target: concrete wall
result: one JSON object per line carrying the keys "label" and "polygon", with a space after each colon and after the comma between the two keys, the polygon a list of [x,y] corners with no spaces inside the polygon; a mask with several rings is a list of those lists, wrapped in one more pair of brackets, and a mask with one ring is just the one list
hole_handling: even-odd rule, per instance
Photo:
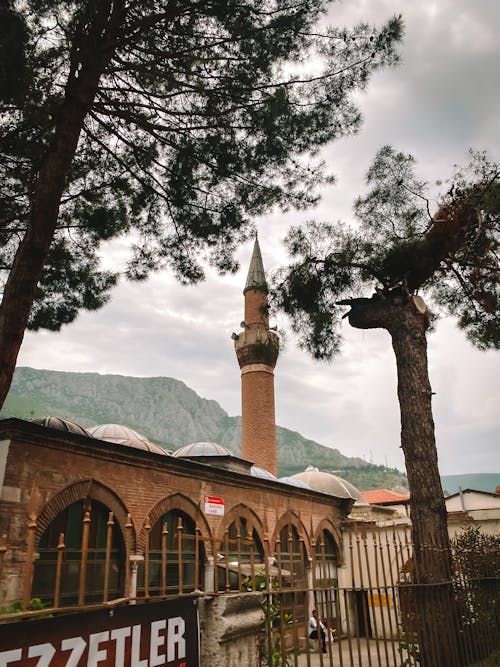
{"label": "concrete wall", "polygon": [[500,495],[487,494],[476,491],[466,491],[449,497],[445,499],[446,506],[448,512],[465,511],[487,509],[500,509]]}

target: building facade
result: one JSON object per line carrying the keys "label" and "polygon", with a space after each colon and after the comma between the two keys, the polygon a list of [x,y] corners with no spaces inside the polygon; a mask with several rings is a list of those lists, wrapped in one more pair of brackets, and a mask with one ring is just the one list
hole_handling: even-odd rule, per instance
{"label": "building facade", "polygon": [[[328,580],[337,581],[337,568],[343,564],[341,526],[357,498],[331,475],[332,486],[312,486],[297,478],[277,480],[274,396],[274,369],[279,351],[279,337],[269,325],[268,292],[259,244],[256,240],[244,292],[245,311],[241,334],[233,334],[242,380],[242,429],[243,459],[214,443],[194,443],[171,454],[125,426],[108,424],[87,430],[65,419],[45,418],[29,422],[10,418],[0,423],[0,515],[1,557],[0,607],[21,601],[26,606],[34,597],[51,606],[78,605],[119,599],[205,592],[226,592],[256,587],[256,577],[278,580],[293,588],[310,589],[319,575],[315,563],[321,559],[328,564]],[[311,603],[304,592],[289,603],[305,618]]]}
{"label": "building facade", "polygon": [[[227,570],[245,560],[275,568],[277,557],[282,564],[293,558],[300,562],[300,576],[305,586],[312,576],[311,565],[321,542],[328,544],[334,562],[342,562],[340,523],[349,512],[353,499],[339,498],[250,474],[250,466],[230,455],[214,457],[211,463],[176,457],[14,419],[0,423],[0,466],[1,474],[0,531],[3,542],[0,606],[37,597],[53,602],[58,550],[66,554],[60,599],[70,604],[103,600],[107,537],[111,532],[111,548],[107,599],[194,591],[238,590],[242,577],[226,582]],[[164,531],[168,559],[167,580],[162,587],[159,565]],[[86,581],[80,580],[79,558],[87,550]],[[28,574],[25,566],[31,541],[32,570]],[[293,542],[291,556],[288,541],[291,534]],[[148,572],[143,571],[148,560]]]}

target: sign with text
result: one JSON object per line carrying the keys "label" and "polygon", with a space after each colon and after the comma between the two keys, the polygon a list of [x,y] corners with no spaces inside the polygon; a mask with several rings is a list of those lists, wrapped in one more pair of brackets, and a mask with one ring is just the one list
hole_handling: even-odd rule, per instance
{"label": "sign with text", "polygon": [[224,499],[220,497],[212,496],[205,496],[205,514],[221,516],[225,515],[224,514]]}
{"label": "sign with text", "polygon": [[190,598],[178,598],[155,603],[148,603],[89,612],[84,612],[40,620],[28,620],[13,624],[0,624],[0,667],[199,667],[199,630],[197,602]]}

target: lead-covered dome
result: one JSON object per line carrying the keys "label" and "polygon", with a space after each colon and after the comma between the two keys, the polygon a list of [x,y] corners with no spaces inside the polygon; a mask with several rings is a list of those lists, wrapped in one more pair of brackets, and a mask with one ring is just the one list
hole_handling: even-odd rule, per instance
{"label": "lead-covered dome", "polygon": [[356,505],[366,505],[368,504],[358,489],[348,481],[330,473],[319,471],[316,467],[309,466],[304,472],[293,475],[292,478],[304,482],[313,490],[334,496],[340,498],[350,498],[354,500]]}
{"label": "lead-covered dome", "polygon": [[70,420],[51,416],[46,416],[46,417],[34,419],[32,422],[46,427],[62,431],[83,435],[87,437],[89,436],[89,431],[88,431],[77,423]]}
{"label": "lead-covered dome", "polygon": [[286,476],[278,479],[279,482],[290,485],[296,487],[311,490],[311,487],[305,482],[295,477]]}
{"label": "lead-covered dome", "polygon": [[232,452],[226,448],[216,443],[208,442],[195,442],[182,447],[173,452],[172,456],[179,458],[204,457],[229,456],[234,456]]}
{"label": "lead-covered dome", "polygon": [[159,446],[151,442],[147,438],[128,427],[117,424],[104,424],[88,429],[89,433],[94,437],[98,439],[160,454],[167,455],[167,451]]}
{"label": "lead-covered dome", "polygon": [[250,474],[255,477],[263,479],[273,480],[274,481],[278,481],[278,478],[270,472],[256,465],[252,465],[250,469]]}

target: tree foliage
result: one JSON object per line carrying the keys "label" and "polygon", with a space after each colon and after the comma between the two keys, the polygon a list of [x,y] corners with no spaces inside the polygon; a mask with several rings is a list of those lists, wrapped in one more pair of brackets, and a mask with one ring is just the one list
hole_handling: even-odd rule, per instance
{"label": "tree foliage", "polygon": [[328,358],[338,351],[341,340],[339,325],[345,305],[359,305],[381,301],[408,300],[411,296],[425,294],[436,312],[443,311],[455,316],[471,341],[480,348],[500,348],[500,304],[498,283],[500,238],[500,168],[483,153],[474,153],[467,167],[457,169],[452,177],[444,183],[447,191],[440,196],[437,213],[431,215],[427,193],[430,185],[416,178],[414,158],[385,145],[377,154],[367,174],[368,192],[354,203],[358,226],[314,222],[291,230],[285,243],[293,262],[277,276],[276,302],[293,318],[293,325],[301,336],[301,343],[318,358]]}
{"label": "tree foliage", "polygon": [[500,577],[500,536],[484,533],[474,526],[469,526],[456,534],[453,540],[454,556],[457,581],[466,580],[470,581]]}
{"label": "tree foliage", "polygon": [[[425,586],[415,591],[415,624],[422,663],[433,667],[462,665],[457,624],[457,602],[452,588],[453,566],[447,526],[447,515],[439,473],[432,410],[432,393],[428,371],[426,331],[429,325],[429,311],[419,292],[455,316],[471,340],[480,347],[500,347],[498,276],[500,170],[482,154],[475,154],[467,168],[457,170],[440,202],[437,212],[431,216],[424,184],[414,176],[414,159],[385,146],[378,153],[368,173],[369,192],[355,202],[358,227],[311,223],[304,228],[294,228],[288,236],[287,245],[293,261],[279,276],[276,291],[278,304],[292,317],[303,346],[311,350],[316,357],[327,358],[338,351],[340,343],[340,306],[351,306],[347,316],[351,325],[360,329],[381,328],[389,332],[396,360],[398,384],[397,389],[401,418],[401,447],[404,454],[409,487],[416,584],[438,584],[433,596]],[[429,641],[438,623],[443,641],[437,648]]]}
{"label": "tree foliage", "polygon": [[463,653],[467,657],[466,664],[474,663],[490,655],[493,649],[500,650],[498,607],[500,600],[500,536],[483,533],[476,526],[469,526],[456,534],[453,540],[455,574],[454,575],[454,592],[457,602],[457,609],[463,645],[467,650]]}
{"label": "tree foliage", "polygon": [[[76,316],[79,308],[97,308],[105,302],[117,276],[101,269],[99,251],[104,241],[128,234],[131,251],[125,274],[131,279],[144,279],[151,271],[168,265],[183,283],[203,279],[203,261],[207,259],[221,271],[235,270],[234,249],[248,235],[251,218],[274,206],[305,207],[317,201],[319,185],[330,179],[321,162],[310,157],[319,146],[360,127],[360,111],[348,100],[351,92],[364,86],[375,69],[396,62],[395,46],[401,35],[401,20],[393,18],[379,30],[364,24],[349,30],[315,26],[328,4],[323,0],[294,3],[264,0],[189,2],[185,0],[132,0],[126,4],[119,0],[27,0],[23,2],[9,1],[1,9],[0,124],[0,264],[6,281],[19,248],[29,229],[36,226],[37,192],[46,177],[55,179],[55,167],[44,177],[50,157],[68,150],[60,175],[62,192],[51,195],[56,217],[53,246],[46,258],[35,299],[29,326],[56,329]],[[68,128],[73,103],[82,117]]]}

